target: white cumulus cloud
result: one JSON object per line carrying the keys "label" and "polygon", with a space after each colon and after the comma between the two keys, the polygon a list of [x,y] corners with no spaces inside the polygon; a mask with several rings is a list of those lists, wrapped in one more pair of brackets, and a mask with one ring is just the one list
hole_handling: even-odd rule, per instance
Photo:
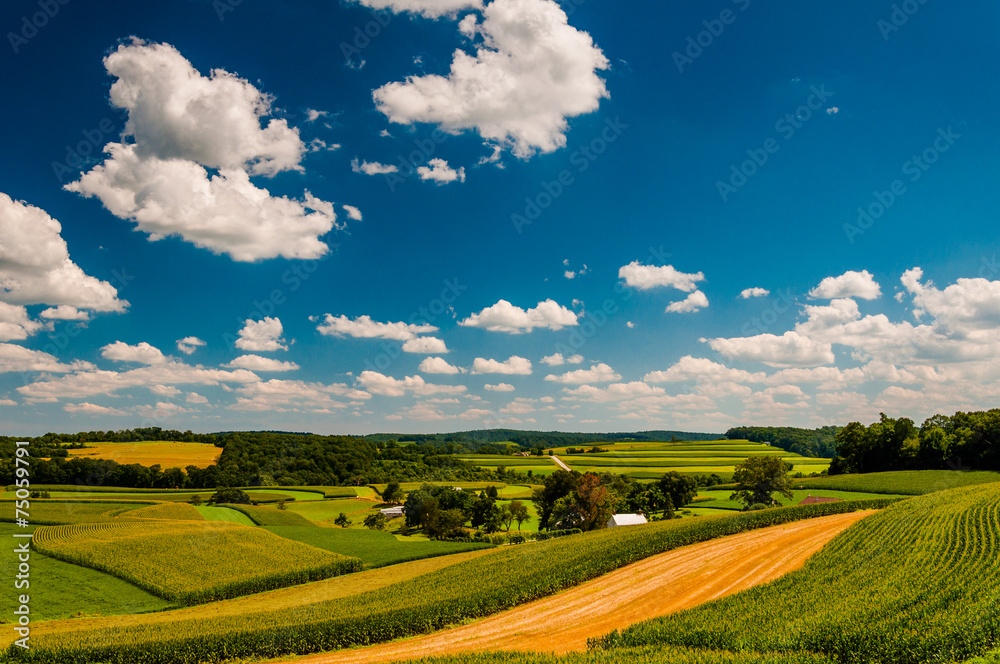
{"label": "white cumulus cloud", "polygon": [[323,335],[340,337],[347,336],[358,338],[374,338],[407,341],[414,339],[420,334],[437,332],[439,328],[426,324],[409,324],[401,322],[383,323],[373,321],[370,316],[364,315],[352,320],[343,315],[336,317],[326,313],[324,322],[317,326],[317,330]]}
{"label": "white cumulus cloud", "polygon": [[770,295],[770,291],[760,287],[753,287],[742,290],[739,296],[743,299],[747,299],[763,297]]}
{"label": "white cumulus cloud", "polygon": [[457,181],[465,183],[466,175],[464,167],[457,169],[452,168],[445,159],[436,158],[429,161],[429,166],[421,166],[417,168],[418,177],[423,180],[432,180],[439,184],[445,184]]}
{"label": "white cumulus cloud", "polygon": [[690,293],[696,290],[698,282],[704,281],[705,275],[701,272],[691,274],[680,272],[671,265],[663,266],[654,266],[644,265],[637,261],[633,262],[620,268],[618,277],[624,280],[626,285],[641,290],[648,290],[661,287],[668,287]]}
{"label": "white cumulus cloud", "polygon": [[176,341],[176,343],[178,350],[185,354],[190,355],[196,351],[198,347],[202,347],[206,345],[205,341],[197,337],[189,336]]}
{"label": "white cumulus cloud", "polygon": [[666,307],[666,313],[692,313],[697,312],[709,306],[709,302],[706,296],[699,289],[692,293],[684,300],[672,303]]}
{"label": "white cumulus cloud", "polygon": [[438,357],[433,357],[429,358],[425,358],[420,364],[418,368],[421,373],[434,374],[455,375],[464,372],[461,368],[452,365],[442,358]]}
{"label": "white cumulus cloud", "polygon": [[460,326],[484,328],[490,331],[518,334],[531,331],[537,328],[555,330],[559,330],[565,327],[578,325],[578,315],[550,299],[539,303],[535,308],[526,310],[516,306],[505,300],[501,299],[498,303],[460,322]]}
{"label": "white cumulus cloud", "polygon": [[472,373],[477,374],[531,375],[532,371],[532,363],[525,358],[514,355],[504,362],[491,359],[477,358],[474,361]]}
{"label": "white cumulus cloud", "polygon": [[132,346],[120,341],[102,347],[101,352],[103,358],[115,361],[136,363],[150,365],[164,363],[167,359],[160,350],[144,341]]}
{"label": "white cumulus cloud", "polygon": [[750,337],[728,338],[720,338],[708,340],[710,347],[728,359],[749,362],[757,362],[779,368],[808,367],[829,364],[835,361],[830,342],[818,341],[794,331],[789,331],[781,336],[765,334]]}
{"label": "white cumulus cloud", "polygon": [[418,354],[447,354],[449,351],[444,341],[434,337],[421,337],[419,338],[407,340],[402,346],[403,352]]}
{"label": "white cumulus cloud", "polygon": [[513,385],[506,383],[500,383],[495,385],[489,384],[484,385],[484,389],[487,391],[498,392],[511,392],[515,391],[515,387]]}
{"label": "white cumulus cloud", "polygon": [[817,299],[829,299],[854,298],[869,300],[878,299],[881,295],[881,288],[872,275],[866,269],[860,272],[850,271],[836,277],[828,277],[822,280],[820,284],[809,292],[809,297]]}
{"label": "white cumulus cloud", "polygon": [[431,18],[453,15],[462,10],[482,8],[482,0],[355,0],[364,6],[376,9],[388,9],[397,13],[409,12]]}
{"label": "white cumulus cloud", "polygon": [[448,75],[411,76],[403,82],[393,82],[372,93],[378,109],[393,122],[402,124],[433,123],[450,132],[475,129],[488,144],[508,146],[518,157],[526,158],[538,151],[550,152],[565,146],[569,118],[594,112],[608,94],[604,80],[596,73],[609,67],[608,60],[589,35],[570,26],[565,12],[554,0],[494,0],[484,10],[481,22],[473,15],[467,16],[460,25],[460,31],[471,39],[476,35],[483,37],[472,54],[456,49]]}
{"label": "white cumulus cloud", "polygon": [[293,362],[286,362],[253,354],[247,354],[239,356],[223,366],[227,368],[240,369],[245,369],[256,372],[281,372],[294,371],[300,369],[299,365]]}
{"label": "white cumulus cloud", "polygon": [[235,342],[236,348],[247,351],[270,351],[287,350],[288,347],[282,337],[283,329],[282,322],[278,318],[266,317],[259,321],[251,319],[246,320],[244,326],[239,332],[239,337]]}
{"label": "white cumulus cloud", "polygon": [[[300,163],[306,149],[297,131],[282,119],[272,118],[261,124],[271,113],[273,99],[243,79],[217,68],[209,77],[202,76],[172,45],[134,41],[121,45],[103,60],[107,71],[117,79],[111,87],[111,104],[128,112],[125,134],[132,143],[110,143],[105,146],[106,159],[65,189],[100,200],[113,215],[133,222],[153,240],[176,235],[195,245],[246,262],[281,256],[292,259],[316,259],[329,251],[320,238],[337,226],[333,205],[306,192],[301,200],[275,196],[251,183],[250,175],[272,176],[282,171],[302,171]],[[210,177],[207,168],[218,171]]]}
{"label": "white cumulus cloud", "polygon": [[356,173],[362,173],[368,175],[384,175],[398,172],[399,168],[394,165],[382,164],[378,162],[369,162],[367,161],[361,162],[356,158],[351,161],[352,170]]}
{"label": "white cumulus cloud", "polygon": [[621,375],[616,372],[608,364],[600,363],[586,370],[582,369],[565,373],[560,375],[549,375],[544,379],[547,381],[565,384],[588,384],[604,382],[613,382],[621,379]]}

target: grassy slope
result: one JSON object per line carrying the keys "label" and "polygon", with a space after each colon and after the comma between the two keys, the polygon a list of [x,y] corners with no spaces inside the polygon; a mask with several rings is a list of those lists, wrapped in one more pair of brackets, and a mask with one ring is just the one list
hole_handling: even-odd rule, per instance
{"label": "grassy slope", "polygon": [[206,521],[225,522],[239,524],[252,527],[256,525],[247,515],[243,513],[228,507],[216,506],[197,506],[196,508]]}
{"label": "grassy slope", "polygon": [[[774,497],[783,505],[796,505],[810,496],[836,498],[844,500],[856,500],[875,499],[885,497],[905,497],[905,494],[885,494],[827,490],[812,489],[792,490],[794,498],[790,499],[780,495]],[[694,507],[725,509],[743,509],[743,504],[737,501],[729,499],[733,490],[712,490],[700,489],[697,497],[710,497],[714,500],[694,503]]]}
{"label": "grassy slope", "polygon": [[486,548],[490,545],[464,543],[429,541],[401,541],[391,534],[377,531],[306,526],[276,526],[265,529],[280,536],[340,554],[361,559],[367,566],[374,567],[397,564],[401,562]]}
{"label": "grassy slope", "polygon": [[13,585],[19,560],[9,544],[15,541],[12,536],[15,532],[31,532],[11,524],[0,523],[0,539],[6,544],[0,551],[0,576],[10,581],[10,589],[0,594],[0,623],[10,620],[17,605],[15,601],[20,594],[27,594],[30,598],[31,618],[33,622],[66,618],[81,615],[121,615],[163,610],[174,605],[110,574],[54,559],[37,552],[30,552],[30,588],[17,590]]}

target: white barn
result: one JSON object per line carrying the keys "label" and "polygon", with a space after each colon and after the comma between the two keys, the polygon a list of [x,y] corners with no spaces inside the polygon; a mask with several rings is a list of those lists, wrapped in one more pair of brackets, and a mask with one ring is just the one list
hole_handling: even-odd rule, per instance
{"label": "white barn", "polygon": [[403,516],[403,506],[395,506],[397,507],[385,508],[380,510],[381,513],[389,519]]}
{"label": "white barn", "polygon": [[610,517],[607,523],[608,528],[620,526],[639,525],[648,523],[644,515],[640,513],[641,514],[616,514]]}

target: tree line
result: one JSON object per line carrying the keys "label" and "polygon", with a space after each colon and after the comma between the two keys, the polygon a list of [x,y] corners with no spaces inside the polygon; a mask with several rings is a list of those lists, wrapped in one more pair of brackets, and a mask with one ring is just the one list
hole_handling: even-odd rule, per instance
{"label": "tree line", "polygon": [[773,446],[803,456],[817,458],[829,458],[835,456],[837,443],[836,436],[841,427],[827,426],[812,430],[792,427],[746,427],[730,428],[725,434],[726,438],[732,440],[748,440],[752,442],[763,443],[768,442]]}

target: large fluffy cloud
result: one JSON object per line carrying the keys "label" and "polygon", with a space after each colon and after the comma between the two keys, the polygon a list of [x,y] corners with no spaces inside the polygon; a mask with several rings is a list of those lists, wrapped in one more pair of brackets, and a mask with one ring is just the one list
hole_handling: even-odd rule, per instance
{"label": "large fluffy cloud", "polygon": [[159,349],[145,342],[134,345],[130,345],[120,341],[105,346],[101,349],[102,357],[114,361],[136,363],[150,365],[165,363],[167,359]]}
{"label": "large fluffy cloud", "polygon": [[419,365],[419,369],[422,373],[433,374],[455,375],[463,372],[462,368],[452,365],[442,358],[439,357],[425,358]]}
{"label": "large fluffy cloud", "polygon": [[251,319],[246,320],[244,326],[239,332],[239,336],[235,343],[236,348],[247,351],[268,351],[287,350],[287,345],[282,337],[283,331],[283,326],[279,318],[266,317],[258,321]]}
{"label": "large fluffy cloud", "polygon": [[34,334],[43,327],[42,323],[36,320],[32,320],[24,306],[13,305],[0,301],[0,341],[23,340]]}
{"label": "large fluffy cloud", "polygon": [[[271,112],[272,99],[244,80],[217,68],[209,77],[202,76],[174,47],[167,44],[148,44],[137,40],[121,46],[103,60],[109,73],[117,78],[111,89],[111,104],[128,112],[125,134],[132,143],[108,143],[105,161],[65,188],[86,196],[99,198],[112,215],[133,221],[154,240],[175,234],[189,242],[240,261],[252,261],[280,256],[300,259],[321,257],[329,248],[319,239],[337,225],[333,205],[306,192],[301,200],[274,196],[250,182],[250,175],[272,176],[282,171],[302,170],[300,162],[306,149],[296,129],[290,128],[284,120],[272,118],[262,127],[261,123]],[[217,169],[211,177],[206,169]]]}
{"label": "large fluffy cloud", "polygon": [[[88,275],[70,259],[67,245],[61,234],[61,225],[43,210],[0,193],[0,301],[14,305],[46,304],[59,306],[48,310],[50,318],[80,319],[78,309],[106,312],[122,312],[129,303],[119,298],[117,291],[111,284]],[[21,308],[16,311],[4,306],[0,311],[0,337],[9,339],[22,338],[35,330]],[[12,332],[4,324],[12,324],[20,328],[20,333]]]}
{"label": "large fluffy cloud", "polygon": [[860,272],[850,271],[836,277],[828,277],[822,280],[818,286],[809,292],[809,297],[821,299],[858,298],[868,300],[878,299],[881,295],[881,288],[874,278],[866,269]]}
{"label": "large fluffy cloud", "polygon": [[[483,36],[473,55],[457,49],[448,75],[411,76],[404,82],[391,83],[376,90],[373,96],[378,107],[392,122],[406,124],[423,122],[436,124],[447,131],[476,130],[488,143],[510,147],[517,156],[526,158],[537,151],[551,152],[566,145],[567,119],[596,111],[601,99],[608,96],[604,80],[596,73],[610,66],[607,59],[588,34],[570,26],[565,13],[554,0],[495,0],[485,8],[481,22],[470,14],[459,26],[468,37]],[[390,0],[393,5],[406,5],[400,0]]]}
{"label": "large fluffy cloud", "polygon": [[77,361],[70,364],[65,364],[51,354],[25,348],[19,345],[6,343],[0,343],[0,373],[29,372],[65,373],[77,370],[88,370],[94,368],[89,363]]}
{"label": "large fluffy cloud", "polygon": [[672,303],[665,308],[665,313],[695,313],[709,306],[709,300],[702,291],[696,290],[690,294],[684,300]]}
{"label": "large fluffy cloud", "polygon": [[511,334],[518,334],[531,331],[537,328],[559,330],[565,327],[578,325],[578,316],[574,312],[550,299],[539,303],[535,308],[525,310],[512,304],[506,300],[501,299],[498,303],[460,322],[460,326],[484,328],[490,331],[505,332]]}
{"label": "large fluffy cloud", "polygon": [[708,341],[710,347],[728,359],[749,362],[758,362],[777,368],[818,366],[832,363],[835,359],[830,343],[818,341],[790,330],[783,335],[763,334],[752,337],[712,339]]}
{"label": "large fluffy cloud", "polygon": [[650,372],[642,379],[648,383],[668,383],[689,381],[706,382],[719,382],[752,383],[764,381],[765,374],[761,372],[755,373],[730,368],[706,358],[695,358],[691,356],[685,356],[667,370]]}

